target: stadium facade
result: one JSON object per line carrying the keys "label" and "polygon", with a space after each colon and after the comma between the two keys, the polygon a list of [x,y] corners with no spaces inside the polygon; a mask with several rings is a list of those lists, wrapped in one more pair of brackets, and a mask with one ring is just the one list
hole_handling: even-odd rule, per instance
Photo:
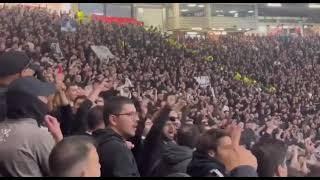
{"label": "stadium facade", "polygon": [[[319,33],[320,29],[320,4],[304,3],[19,3],[45,7],[50,9],[66,11],[71,10],[75,11],[82,10],[87,16],[92,14],[105,16],[134,18],[143,22],[145,26],[153,26],[163,31],[179,35],[200,36],[206,34],[217,34],[223,35],[229,33],[252,33],[265,35],[280,32],[290,34],[300,33],[304,35],[310,33]],[[12,5],[18,3],[9,3]]]}

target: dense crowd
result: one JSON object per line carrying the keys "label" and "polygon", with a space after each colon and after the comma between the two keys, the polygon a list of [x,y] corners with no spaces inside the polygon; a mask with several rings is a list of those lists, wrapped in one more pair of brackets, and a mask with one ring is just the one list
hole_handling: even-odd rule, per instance
{"label": "dense crowd", "polygon": [[[152,27],[147,29],[141,26],[108,24],[98,22],[80,23],[76,24],[76,32],[61,31],[61,26],[71,17],[67,14],[50,13],[44,9],[15,7],[3,7],[0,12],[0,176],[100,176],[104,177],[117,176],[236,176],[317,176],[320,160],[320,139],[319,93],[318,88],[320,81],[319,73],[320,67],[319,55],[320,37],[258,36],[230,35],[204,39],[184,38],[177,40],[173,46],[170,36]],[[91,45],[102,45],[109,48],[114,58],[102,59],[92,50]],[[210,82],[205,86],[199,83],[194,77],[209,76]],[[52,44],[59,44],[60,48],[53,48]],[[244,79],[251,79],[252,83],[247,83]]]}

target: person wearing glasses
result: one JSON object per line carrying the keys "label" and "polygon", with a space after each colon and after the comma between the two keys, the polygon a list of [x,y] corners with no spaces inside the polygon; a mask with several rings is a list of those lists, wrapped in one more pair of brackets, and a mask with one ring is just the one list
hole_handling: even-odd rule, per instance
{"label": "person wearing glasses", "polygon": [[100,160],[101,168],[101,177],[139,177],[140,175],[136,163],[135,159],[131,151],[126,144],[126,140],[134,136],[137,128],[138,122],[138,114],[135,107],[133,101],[126,97],[117,96],[109,99],[105,103],[103,117],[106,127],[105,129],[99,129],[93,132],[92,135],[96,140],[99,146],[97,147]]}
{"label": "person wearing glasses", "polygon": [[177,115],[186,104],[186,102],[182,99],[177,102],[177,99],[175,95],[171,95],[167,97],[167,101],[165,104],[155,117],[153,122],[153,126],[151,128],[144,142],[144,146],[142,152],[143,156],[139,161],[139,166],[142,176],[155,176],[156,172],[161,160],[162,149],[169,144],[175,143],[175,137],[177,133],[177,126],[176,122],[179,116]]}

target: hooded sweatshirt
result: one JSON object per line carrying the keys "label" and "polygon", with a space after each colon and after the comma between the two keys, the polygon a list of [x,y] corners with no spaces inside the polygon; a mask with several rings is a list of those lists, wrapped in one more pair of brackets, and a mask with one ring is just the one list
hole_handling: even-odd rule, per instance
{"label": "hooded sweatshirt", "polygon": [[113,130],[110,128],[105,128],[107,129],[102,129],[94,131],[92,135],[96,140],[98,144],[97,148],[99,156],[101,167],[101,177],[139,177],[140,175],[136,163],[135,159],[131,151],[127,147],[123,138]]}
{"label": "hooded sweatshirt", "polygon": [[154,176],[167,176],[171,174],[178,173],[186,173],[188,164],[189,164],[192,158],[192,156],[193,150],[190,148],[186,146],[181,146],[171,142],[169,142],[169,143],[165,145],[163,150],[162,153],[162,157],[158,170],[157,174]]}
{"label": "hooded sweatshirt", "polygon": [[206,154],[202,153],[198,151],[193,152],[193,157],[190,163],[187,168],[187,173],[193,177],[223,177],[227,176],[236,177],[258,177],[256,170],[253,167],[244,165],[240,166],[237,167],[230,172],[227,171],[224,165],[217,160],[217,159],[213,158]]}
{"label": "hooded sweatshirt", "polygon": [[193,154],[192,160],[191,161],[187,168],[187,173],[193,177],[201,177],[214,176],[223,177],[226,175],[225,172],[226,169],[225,169],[224,165],[214,158],[211,157],[198,151],[195,151]]}

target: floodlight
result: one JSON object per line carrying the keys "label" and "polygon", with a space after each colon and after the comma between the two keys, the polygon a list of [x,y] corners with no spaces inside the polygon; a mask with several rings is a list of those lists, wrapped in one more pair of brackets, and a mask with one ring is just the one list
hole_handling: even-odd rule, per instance
{"label": "floodlight", "polygon": [[281,7],[283,5],[280,3],[267,3],[267,6],[272,7]]}
{"label": "floodlight", "polygon": [[190,29],[195,30],[199,30],[199,31],[203,29],[200,27],[194,27]]}
{"label": "floodlight", "polygon": [[309,8],[320,8],[320,4],[309,4],[309,6],[308,4]]}
{"label": "floodlight", "polygon": [[186,6],[191,7],[196,7],[198,5],[194,4],[189,4]]}

